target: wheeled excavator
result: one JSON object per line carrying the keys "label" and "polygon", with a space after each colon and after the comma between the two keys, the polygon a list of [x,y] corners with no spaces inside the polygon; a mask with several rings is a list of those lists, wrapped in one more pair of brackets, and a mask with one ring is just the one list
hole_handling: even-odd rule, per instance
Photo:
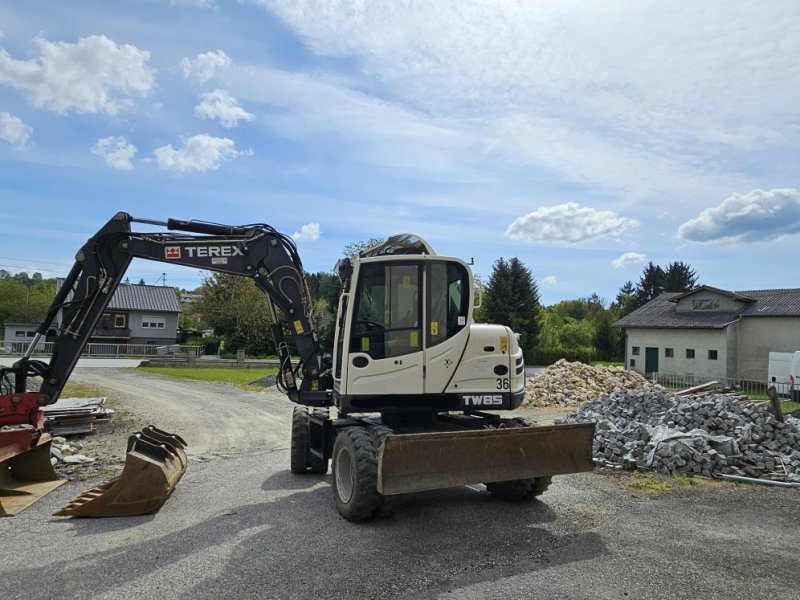
{"label": "wheeled excavator", "polygon": [[[470,267],[458,258],[438,256],[424,240],[412,234],[399,234],[355,257],[336,263],[343,290],[337,307],[333,355],[323,353],[312,319],[310,297],[300,257],[293,239],[265,224],[231,226],[198,221],[141,219],[121,211],[112,217],[82,248],[23,357],[0,373],[5,386],[0,401],[0,499],[31,502],[61,483],[49,463],[49,436],[43,431],[41,407],[56,401],[133,257],[249,277],[267,298],[279,360],[277,385],[295,405],[291,425],[290,472],[326,474],[331,465],[333,494],[338,512],[350,521],[366,520],[380,511],[387,496],[482,482],[493,496],[510,501],[529,499],[544,493],[554,475],[592,470],[593,424],[534,426],[500,414],[521,406],[525,388],[525,364],[515,333],[507,326],[473,323],[476,294]],[[159,508],[186,469],[185,442],[178,437],[153,429],[131,436],[123,476],[80,497],[56,514],[95,516],[142,514]],[[45,335],[55,342],[48,363],[31,358],[34,350]],[[154,226],[167,231],[136,233],[131,224]],[[38,392],[27,391],[33,377],[42,378]]]}

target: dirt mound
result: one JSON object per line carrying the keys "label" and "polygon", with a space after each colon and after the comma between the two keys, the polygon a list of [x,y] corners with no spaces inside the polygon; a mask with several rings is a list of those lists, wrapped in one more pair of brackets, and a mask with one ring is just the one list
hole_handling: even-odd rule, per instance
{"label": "dirt mound", "polygon": [[523,406],[549,406],[553,405],[574,406],[599,398],[604,394],[620,390],[652,390],[655,386],[638,373],[620,367],[592,366],[578,362],[571,362],[561,359],[546,369],[544,373],[528,381],[526,385],[526,393]]}

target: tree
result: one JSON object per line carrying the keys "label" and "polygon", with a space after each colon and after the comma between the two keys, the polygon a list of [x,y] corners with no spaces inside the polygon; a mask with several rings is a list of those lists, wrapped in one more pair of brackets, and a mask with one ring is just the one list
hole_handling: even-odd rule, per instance
{"label": "tree", "polygon": [[538,339],[539,327],[538,315],[540,307],[538,287],[531,273],[516,256],[507,261],[501,258],[496,261],[488,284],[485,300],[486,308],[486,317],[488,322],[509,326],[516,333],[520,334],[520,344],[526,357],[532,359],[533,351]]}
{"label": "tree", "polygon": [[669,292],[686,292],[696,287],[698,279],[696,272],[687,264],[680,261],[670,263],[665,271],[664,278],[664,291]]}
{"label": "tree", "polygon": [[637,298],[640,303],[640,306],[654,299],[664,292],[665,276],[664,270],[659,266],[650,261],[644,270],[636,289]]}
{"label": "tree", "polygon": [[10,275],[4,278],[0,276],[0,324],[7,322],[25,322],[32,323],[41,321],[55,296],[55,279],[42,279],[40,272],[38,278],[30,278],[24,271],[23,274]]}
{"label": "tree", "polygon": [[266,296],[251,279],[231,274],[214,273],[207,277],[199,290],[200,298],[195,304],[196,311],[203,315],[204,321],[225,339],[225,348],[229,351],[241,349],[252,355],[276,354],[271,328],[272,324]]}
{"label": "tree", "polygon": [[343,253],[345,257],[352,258],[358,257],[361,253],[366,251],[385,242],[386,238],[370,238],[369,240],[363,241],[359,241],[348,244],[343,248]]}
{"label": "tree", "polygon": [[621,336],[618,329],[613,328],[614,314],[609,310],[605,310],[598,314],[595,320],[595,328],[593,344],[597,352],[597,357],[601,360],[609,361],[618,359],[622,357],[619,341]]}

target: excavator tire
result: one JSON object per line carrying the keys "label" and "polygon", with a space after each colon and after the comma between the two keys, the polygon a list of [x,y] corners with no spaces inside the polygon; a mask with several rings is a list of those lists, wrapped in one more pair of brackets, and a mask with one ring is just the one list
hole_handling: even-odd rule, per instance
{"label": "excavator tire", "polygon": [[295,474],[303,474],[308,472],[309,464],[309,417],[308,413],[304,407],[296,406],[293,411],[291,434],[290,457],[290,471]]}
{"label": "excavator tire", "polygon": [[[328,473],[329,463],[328,459],[323,459],[312,453],[309,448],[309,465],[312,473],[320,474],[324,474]],[[325,408],[323,409],[314,409],[312,415],[321,419],[326,420],[330,417],[329,409]]]}
{"label": "excavator tire", "polygon": [[[306,407],[294,407],[292,422],[290,456],[290,471],[295,474],[315,473],[324,475],[328,470],[328,459],[322,459],[310,451],[310,416]],[[328,409],[314,409],[314,416],[324,419],[329,418]]]}
{"label": "excavator tire", "polygon": [[334,444],[332,472],[333,476],[333,491],[337,508],[342,517],[350,521],[360,521],[372,517],[382,504],[382,497],[377,490],[377,451],[376,440],[370,431],[358,426],[350,426],[339,431]]}
{"label": "excavator tire", "polygon": [[[515,480],[486,483],[486,487],[490,494],[499,499],[506,501],[513,502],[529,500],[542,494],[547,490],[553,478],[549,477],[528,478]],[[501,426],[507,428],[513,428],[529,426],[522,418],[516,418],[505,422]]]}

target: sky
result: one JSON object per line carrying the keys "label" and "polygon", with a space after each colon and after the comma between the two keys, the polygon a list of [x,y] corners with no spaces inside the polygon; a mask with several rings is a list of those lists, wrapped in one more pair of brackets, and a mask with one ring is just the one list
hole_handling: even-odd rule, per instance
{"label": "sky", "polygon": [[[790,1],[470,0],[60,0],[10,0],[0,4],[0,269],[66,275],[77,249],[119,210],[146,219],[195,219],[234,225],[264,222],[296,238],[306,271],[330,271],[346,244],[407,231],[423,236],[438,253],[474,261],[473,271],[487,281],[497,258],[519,257],[533,273],[544,305],[596,294],[610,302],[627,280],[637,282],[646,263],[687,262],[703,284],[731,290],[800,287],[797,253],[800,226],[800,2]],[[196,288],[208,273],[136,259],[127,274],[131,281]],[[156,226],[137,226],[136,231],[158,231]]]}

